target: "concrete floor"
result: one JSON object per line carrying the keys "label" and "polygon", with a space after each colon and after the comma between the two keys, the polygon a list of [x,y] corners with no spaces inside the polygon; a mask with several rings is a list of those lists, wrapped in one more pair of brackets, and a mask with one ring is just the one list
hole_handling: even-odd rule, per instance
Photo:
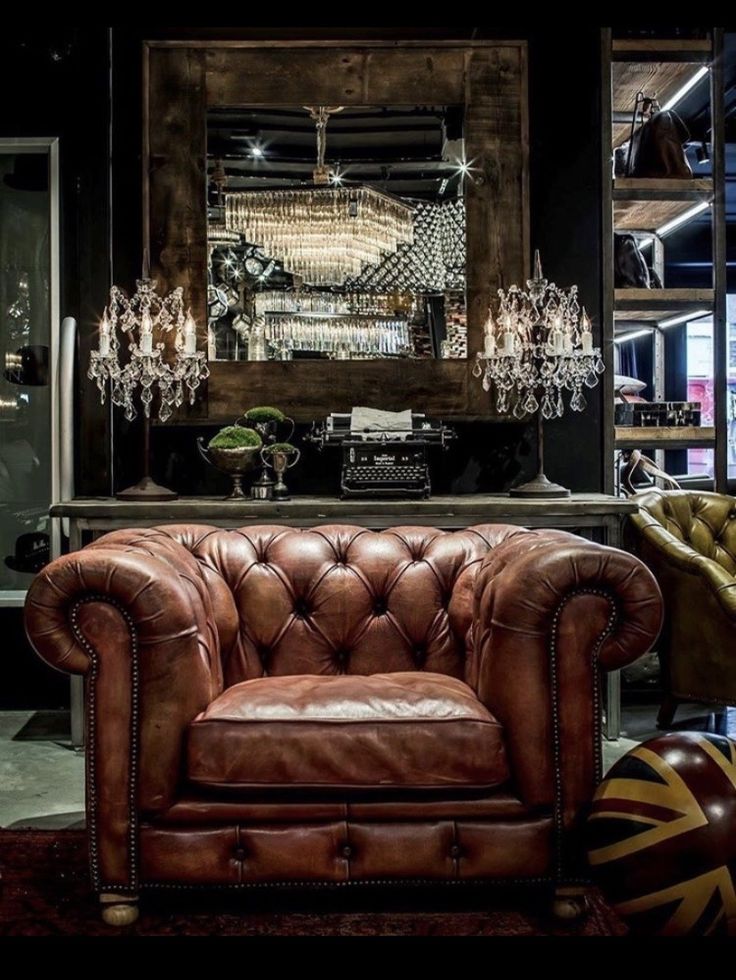
{"label": "concrete floor", "polygon": [[15,740],[15,736],[20,733],[35,714],[31,711],[0,711],[0,827],[30,827],[50,829],[83,826],[84,812],[84,755],[72,749],[69,741]]}
{"label": "concrete floor", "polygon": [[[32,711],[0,711],[0,827],[29,827],[51,829],[84,826],[84,753],[72,749],[68,736],[60,730],[45,740],[23,738],[23,729],[35,719]],[[651,703],[624,706],[622,713],[622,729],[625,736],[616,741],[603,743],[604,769],[608,768],[637,743],[658,734],[655,725],[657,706]],[[713,731],[736,739],[736,708],[712,714],[702,706],[680,706],[676,715],[675,728]]]}

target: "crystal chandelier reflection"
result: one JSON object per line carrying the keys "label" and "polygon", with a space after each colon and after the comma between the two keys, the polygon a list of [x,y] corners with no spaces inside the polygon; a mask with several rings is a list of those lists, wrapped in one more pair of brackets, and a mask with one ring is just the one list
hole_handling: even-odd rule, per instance
{"label": "crystal chandelier reflection", "polygon": [[412,209],[400,201],[369,187],[352,188],[336,187],[287,190],[230,192],[226,197],[226,228],[243,232],[248,241],[259,243],[264,252],[279,259],[287,271],[310,283],[324,285],[340,285],[349,277],[358,277],[364,265],[378,263],[383,257],[396,251],[400,243],[413,241]]}
{"label": "crystal chandelier reflection", "polygon": [[341,109],[321,107],[308,108],[317,125],[317,164],[313,172],[314,187],[292,189],[227,192],[225,196],[225,226],[227,230],[239,232],[269,255],[281,261],[286,270],[307,282],[320,285],[341,285],[346,278],[358,276],[365,264],[378,262],[395,252],[401,243],[413,242],[413,209],[402,201],[370,187],[324,186],[334,177],[325,163],[326,126],[330,114]]}
{"label": "crystal chandelier reflection", "polygon": [[579,303],[577,285],[563,290],[543,277],[540,256],[536,251],[533,277],[526,281],[526,291],[513,284],[508,290],[498,289],[499,302],[496,316],[490,311],[485,327],[484,350],[477,353],[473,374],[481,379],[484,390],[495,389],[497,411],[521,419],[536,413],[538,420],[538,473],[536,478],[523,486],[511,490],[512,495],[536,497],[568,496],[569,490],[549,482],[543,472],[543,421],[561,417],[565,410],[564,394],[569,394],[569,408],[579,413],[587,407],[583,389],[596,387],[604,367],[600,349],[594,346],[590,319]]}

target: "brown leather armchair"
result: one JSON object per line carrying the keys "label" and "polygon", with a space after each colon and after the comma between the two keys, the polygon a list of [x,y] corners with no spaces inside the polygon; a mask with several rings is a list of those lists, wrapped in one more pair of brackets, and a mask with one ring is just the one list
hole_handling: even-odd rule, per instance
{"label": "brown leather armchair", "polygon": [[663,594],[666,611],[665,622],[657,648],[660,658],[664,696],[658,719],[659,727],[670,727],[679,701],[694,701],[736,705],[736,658],[733,651],[736,638],[736,498],[711,492],[653,489],[630,498],[640,506],[639,513],[631,516],[627,533],[632,548],[655,574]]}
{"label": "brown leather armchair", "polygon": [[32,583],[25,606],[28,635],[40,655],[57,668],[86,675],[87,805],[91,875],[108,923],[133,922],[141,889],[320,883],[530,881],[556,888],[558,913],[575,911],[564,890],[581,891],[585,878],[576,831],[600,774],[599,669],[619,669],[649,649],[661,625],[661,596],[651,573],[634,557],[563,532],[484,525],[453,533],[425,527],[400,527],[378,532],[341,524],[302,530],[270,525],[230,530],[184,525],[115,532],[49,565]]}

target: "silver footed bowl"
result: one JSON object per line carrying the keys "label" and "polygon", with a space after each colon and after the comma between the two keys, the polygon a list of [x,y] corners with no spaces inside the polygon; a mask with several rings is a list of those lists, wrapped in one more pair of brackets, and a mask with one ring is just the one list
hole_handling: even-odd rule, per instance
{"label": "silver footed bowl", "polygon": [[197,441],[201,456],[212,466],[231,477],[233,486],[230,494],[224,498],[225,500],[244,499],[246,495],[243,490],[242,483],[243,475],[252,468],[259,456],[261,446],[256,446],[229,448],[221,448],[206,446],[200,436]]}

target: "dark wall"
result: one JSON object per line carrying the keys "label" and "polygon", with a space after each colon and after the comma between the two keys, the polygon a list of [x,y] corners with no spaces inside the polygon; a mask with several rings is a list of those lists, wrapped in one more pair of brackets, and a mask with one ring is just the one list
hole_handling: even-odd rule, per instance
{"label": "dark wall", "polygon": [[[59,137],[61,192],[61,311],[79,319],[81,360],[87,356],[99,311],[104,304],[109,282],[108,134],[110,101],[108,95],[108,29],[103,27],[44,30],[43,26],[33,22],[28,28],[0,32],[0,134],[4,137]],[[5,656],[0,694],[0,707],[54,707],[68,702],[68,677],[50,669],[33,654],[25,640],[20,609],[0,609],[0,628]],[[78,378],[76,394],[78,416],[83,413],[86,434],[77,447],[77,485],[81,488],[106,488],[109,474],[107,414],[88,394],[84,378]]]}

